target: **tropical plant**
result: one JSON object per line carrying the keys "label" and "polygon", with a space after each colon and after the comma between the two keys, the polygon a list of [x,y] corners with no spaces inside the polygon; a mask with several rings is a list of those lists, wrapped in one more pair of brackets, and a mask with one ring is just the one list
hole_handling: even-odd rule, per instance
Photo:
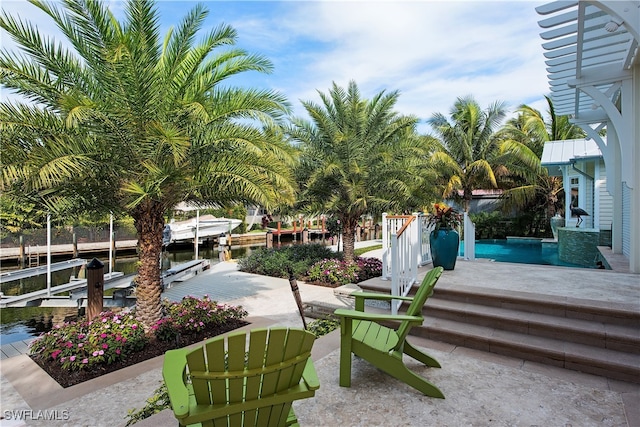
{"label": "tropical plant", "polygon": [[15,42],[20,53],[3,49],[0,53],[0,81],[4,89],[16,91],[25,101],[3,101],[0,105],[0,133],[3,143],[0,189],[5,197],[26,201],[65,218],[80,213],[131,215],[138,234],[140,264],[137,292],[137,314],[147,330],[161,317],[160,257],[165,214],[181,201],[191,201],[206,206],[251,203],[267,207],[292,201],[294,190],[291,174],[295,155],[279,128],[289,108],[284,97],[275,92],[222,85],[228,78],[246,71],[270,72],[273,66],[267,59],[235,47],[237,32],[226,24],[214,28],[195,42],[208,12],[201,4],[191,9],[178,26],[161,35],[158,12],[152,0],[128,0],[123,6],[125,19],[120,23],[103,2],[92,0],[67,0],[57,3],[29,0],[55,23],[65,37],[65,44],[40,34],[36,25],[2,12],[0,26]]}
{"label": "tropical plant", "polygon": [[435,113],[429,122],[439,138],[439,147],[432,155],[433,166],[439,171],[439,182],[442,198],[455,200],[463,202],[464,210],[468,212],[474,190],[481,189],[498,188],[502,180],[511,176],[513,169],[520,165],[535,167],[536,158],[527,147],[512,141],[508,144],[502,144],[496,137],[496,131],[506,113],[504,103],[495,102],[483,111],[479,105],[471,96],[457,98],[450,112],[450,119],[440,113]]}
{"label": "tropical plant", "polygon": [[435,230],[444,229],[455,229],[462,223],[462,215],[457,212],[454,208],[450,207],[443,203],[436,203],[433,207],[433,212],[430,213],[427,218],[427,222],[429,226],[433,226]]}
{"label": "tropical plant", "polygon": [[529,106],[523,104],[518,108],[516,117],[509,120],[498,135],[503,144],[528,146],[535,155],[536,163],[533,168],[525,168],[517,177],[513,174],[513,185],[502,194],[502,206],[504,211],[520,210],[539,213],[544,223],[561,209],[564,192],[561,177],[549,176],[547,170],[541,166],[540,160],[545,142],[569,139],[583,138],[585,134],[583,130],[576,125],[570,123],[567,116],[557,116],[551,99],[545,95],[548,106],[549,121],[545,121],[541,113]]}
{"label": "tropical plant", "polygon": [[297,179],[301,188],[299,204],[312,212],[322,212],[339,220],[342,228],[345,261],[354,260],[355,230],[362,215],[404,210],[412,203],[420,203],[418,196],[427,194],[429,177],[425,165],[431,139],[417,135],[416,128],[418,121],[416,117],[401,115],[393,111],[399,96],[397,91],[386,93],[382,91],[369,100],[363,99],[355,82],[351,81],[346,90],[334,84],[327,94],[319,92],[322,104],[304,100],[303,105],[312,120],[294,119],[290,134],[294,140],[299,141],[302,152],[300,166],[297,170]]}

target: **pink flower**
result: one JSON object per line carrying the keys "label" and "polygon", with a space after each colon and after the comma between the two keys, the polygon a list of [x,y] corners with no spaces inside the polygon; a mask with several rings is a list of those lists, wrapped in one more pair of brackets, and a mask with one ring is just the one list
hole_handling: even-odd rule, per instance
{"label": "pink flower", "polygon": [[80,348],[84,347],[83,346],[83,343],[79,343],[78,346]]}
{"label": "pink flower", "polygon": [[107,337],[107,334],[103,333],[99,336],[102,338],[103,338],[103,339]]}
{"label": "pink flower", "polygon": [[106,343],[102,345],[103,350],[104,349],[107,349],[108,347],[108,343],[107,345]]}
{"label": "pink flower", "polygon": [[51,354],[53,355],[51,355],[53,359],[56,359],[58,355],[63,351],[60,350],[56,350]]}
{"label": "pink flower", "polygon": [[120,349],[116,349],[115,351],[117,355],[118,353],[118,356],[121,352],[121,350]]}
{"label": "pink flower", "polygon": [[99,356],[100,355],[104,355],[104,351],[103,350],[99,350],[101,351],[98,351]]}
{"label": "pink flower", "polygon": [[102,318],[102,322],[104,323],[107,322],[108,319],[106,318]]}
{"label": "pink flower", "polygon": [[95,351],[91,354],[95,357],[98,356],[99,353],[97,352],[99,351]]}
{"label": "pink flower", "polygon": [[138,325],[137,324],[133,324],[131,327],[133,328],[131,329],[135,329],[134,330],[138,328]]}
{"label": "pink flower", "polygon": [[76,356],[74,355],[75,356],[70,356],[69,360],[72,362],[74,362],[76,360]]}
{"label": "pink flower", "polygon": [[73,347],[73,343],[70,341],[69,341],[66,343],[66,347],[69,348]]}
{"label": "pink flower", "polygon": [[88,363],[88,359],[86,358],[82,360],[83,365],[84,364],[87,364]]}

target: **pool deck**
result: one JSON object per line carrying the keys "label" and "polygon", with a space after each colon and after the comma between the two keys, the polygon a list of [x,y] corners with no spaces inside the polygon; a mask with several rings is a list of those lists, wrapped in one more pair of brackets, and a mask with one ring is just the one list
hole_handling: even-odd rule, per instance
{"label": "pool deck", "polygon": [[[352,388],[338,387],[339,330],[317,340],[312,355],[322,384],[315,397],[294,403],[301,426],[373,426],[377,425],[454,426],[468,425],[481,426],[640,426],[640,385],[617,381],[601,377],[412,337],[412,341],[440,361],[442,369],[424,368],[408,360],[410,366],[442,389],[446,396],[445,400],[428,398],[356,358],[353,363]],[[145,401],[160,384],[162,356],[78,385],[64,389],[45,374],[24,354],[0,361],[1,396],[0,415],[12,410],[47,410],[63,419],[67,413],[69,420],[0,420],[0,426],[123,426],[128,409],[143,407]],[[528,291],[560,299],[578,299],[599,301],[603,304],[631,306],[640,311],[640,275],[612,271],[459,260],[454,271],[444,273],[437,286],[475,286],[499,292]],[[239,272],[234,262],[216,264],[212,269],[168,290],[166,295],[178,299],[183,295],[209,295],[218,301],[242,305],[251,315],[249,328],[276,326],[300,327],[301,323],[288,281]],[[299,283],[302,299],[306,302],[320,302],[335,306],[350,306],[351,300],[334,294],[333,289]],[[175,425],[171,411],[164,411],[136,425],[141,427]]]}

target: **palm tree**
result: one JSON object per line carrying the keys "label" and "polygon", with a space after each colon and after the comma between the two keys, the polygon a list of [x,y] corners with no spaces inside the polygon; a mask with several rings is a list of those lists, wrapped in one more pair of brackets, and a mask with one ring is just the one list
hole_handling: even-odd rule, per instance
{"label": "palm tree", "polygon": [[333,215],[342,223],[344,255],[346,260],[354,260],[355,231],[359,220],[363,214],[377,214],[387,210],[403,210],[419,188],[425,188],[427,175],[423,172],[428,149],[428,138],[417,136],[415,129],[418,121],[416,117],[398,115],[393,109],[400,94],[396,91],[388,93],[380,92],[370,100],[362,99],[357,84],[351,80],[346,91],[334,83],[328,94],[319,92],[322,104],[307,101],[302,103],[312,120],[294,119],[290,135],[301,144],[301,164],[297,171],[297,177],[301,186],[300,203],[312,211]]}
{"label": "palm tree", "polygon": [[449,118],[440,113],[436,113],[428,120],[439,138],[439,148],[431,155],[434,166],[440,173],[441,198],[462,199],[464,210],[468,212],[473,190],[477,189],[498,188],[499,178],[508,174],[506,166],[514,153],[514,147],[506,147],[502,149],[495,137],[495,132],[505,116],[505,105],[500,102],[493,103],[484,111],[471,96],[458,98],[451,109]]}
{"label": "palm tree", "polygon": [[510,119],[500,131],[498,136],[503,144],[519,144],[529,147],[536,157],[537,161],[535,167],[522,169],[519,178],[514,179],[512,187],[505,191],[502,196],[503,210],[517,209],[540,213],[542,223],[547,224],[549,219],[558,211],[562,201],[563,187],[561,177],[548,176],[548,171],[539,164],[545,142],[569,139],[584,138],[586,134],[579,126],[572,124],[567,116],[556,116],[554,107],[550,98],[545,96],[548,106],[549,122],[545,120],[539,111],[527,105],[521,105],[516,111],[517,117]]}
{"label": "palm tree", "polygon": [[37,202],[51,212],[68,216],[84,212],[126,214],[132,216],[138,234],[140,262],[136,314],[147,329],[161,316],[161,279],[159,262],[165,213],[181,201],[218,205],[250,202],[266,206],[292,201],[294,190],[289,170],[294,160],[290,146],[285,142],[279,124],[289,111],[285,98],[274,92],[221,85],[230,77],[246,71],[270,72],[272,65],[268,60],[235,47],[237,31],[223,24],[204,35],[199,42],[195,40],[209,11],[200,5],[193,8],[178,25],[161,38],[158,12],[152,0],[128,0],[124,8],[126,18],[120,23],[102,2],[95,0],[66,0],[60,9],[55,3],[29,0],[50,17],[67,39],[64,45],[39,34],[35,25],[2,13],[0,25],[14,40],[22,53],[0,52],[0,84],[22,96],[26,101],[0,103],[0,130],[3,142],[2,189],[5,196]]}

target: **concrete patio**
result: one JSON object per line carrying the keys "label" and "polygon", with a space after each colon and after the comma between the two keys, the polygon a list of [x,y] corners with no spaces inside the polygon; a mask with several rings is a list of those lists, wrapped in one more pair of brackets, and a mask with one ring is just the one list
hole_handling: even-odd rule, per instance
{"label": "concrete patio", "polygon": [[[640,385],[615,380],[415,337],[409,338],[441,362],[442,369],[425,368],[408,359],[409,366],[442,389],[446,396],[445,400],[428,398],[358,359],[354,359],[352,388],[338,387],[339,331],[334,332],[316,341],[313,356],[322,386],[314,398],[294,403],[301,426],[375,425],[458,426],[532,426],[621,426],[634,427],[640,425]],[[39,426],[102,426],[125,425],[127,410],[142,407],[145,401],[160,384],[162,356],[85,383],[64,389],[46,375],[25,354],[0,361],[1,376],[2,412],[31,409],[35,418],[38,410],[46,410],[66,420],[1,420],[0,426],[30,425]],[[459,261],[454,271],[445,273],[437,286],[478,286],[500,292],[535,288],[537,292],[564,299],[577,298],[603,300],[607,303],[640,307],[640,279],[638,275],[592,270],[555,268],[518,264]],[[180,298],[181,294],[209,294],[213,299],[242,305],[251,315],[251,328],[273,326],[302,326],[288,281],[238,272],[234,263],[223,263],[185,283],[171,289],[172,298]],[[321,302],[331,306],[350,305],[350,300],[335,295],[332,289],[299,283],[300,291],[304,302]],[[160,426],[176,424],[171,412],[165,411],[142,422],[137,426]],[[229,302],[222,299],[225,293],[244,288],[244,295]],[[513,280],[496,279],[498,273]]]}

